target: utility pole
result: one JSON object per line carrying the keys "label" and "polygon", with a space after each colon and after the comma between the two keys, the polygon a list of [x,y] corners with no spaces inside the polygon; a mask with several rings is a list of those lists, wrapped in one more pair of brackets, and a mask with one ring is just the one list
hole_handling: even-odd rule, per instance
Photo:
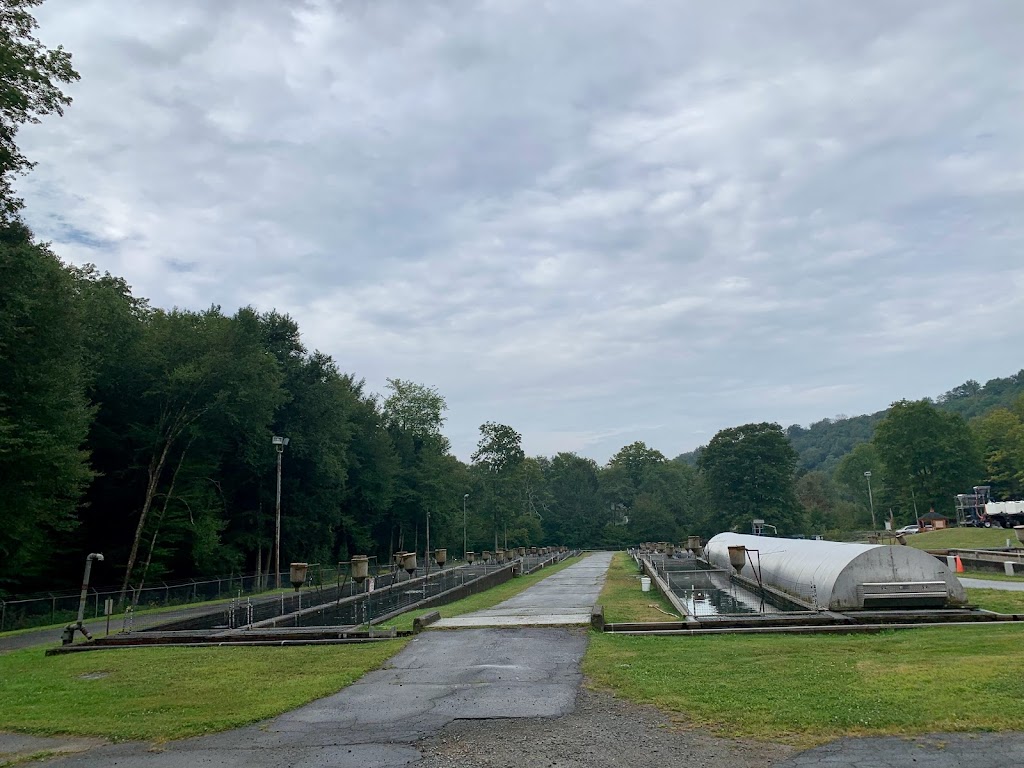
{"label": "utility pole", "polygon": [[426,569],[425,573],[427,578],[429,579],[431,557],[430,540],[430,512],[428,508],[426,515],[426,550],[425,555]]}
{"label": "utility pole", "polygon": [[467,547],[466,524],[466,505],[469,494],[465,493],[463,498],[464,504],[464,523],[463,527],[464,531],[463,542],[463,560],[466,556]]}
{"label": "utility pole", "polygon": [[276,510],[275,533],[275,574],[276,588],[281,589],[280,548],[281,516],[281,498],[282,464],[284,447],[289,443],[289,437],[272,436],[272,443],[276,448],[277,453],[276,476]]}
{"label": "utility pole", "polygon": [[867,479],[869,498],[872,522],[872,529],[876,531],[877,527],[873,503],[873,499],[870,480],[872,475],[871,471],[865,471],[864,475]]}

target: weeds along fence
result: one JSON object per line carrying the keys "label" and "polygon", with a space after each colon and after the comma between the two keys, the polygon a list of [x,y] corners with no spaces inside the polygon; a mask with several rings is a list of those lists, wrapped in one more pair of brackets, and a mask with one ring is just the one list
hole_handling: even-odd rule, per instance
{"label": "weeds along fence", "polygon": [[[274,574],[234,574],[210,579],[152,583],[141,588],[129,586],[122,603],[120,586],[90,587],[87,596],[86,618],[95,619],[103,615],[106,599],[112,599],[117,609],[122,611],[125,605],[134,605],[137,610],[180,605],[263,593],[273,589],[276,582]],[[81,593],[68,590],[0,598],[0,632],[59,623],[76,619]],[[310,568],[309,586],[315,588],[327,583],[334,583],[337,578],[336,568]],[[282,572],[281,583],[287,586],[290,573]]]}

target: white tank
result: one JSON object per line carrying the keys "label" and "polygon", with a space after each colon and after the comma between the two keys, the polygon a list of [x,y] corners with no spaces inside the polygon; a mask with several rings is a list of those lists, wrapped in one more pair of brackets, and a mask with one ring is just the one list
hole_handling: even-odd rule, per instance
{"label": "white tank", "polygon": [[824,609],[835,610],[874,608],[936,607],[967,604],[966,593],[956,576],[939,560],[923,551],[907,546],[872,545],[766,537],[723,532],[712,538],[705,547],[707,560],[720,568],[735,572],[730,564],[729,547],[744,546],[749,553],[740,575],[755,581],[758,577],[750,565],[759,563],[763,583]]}

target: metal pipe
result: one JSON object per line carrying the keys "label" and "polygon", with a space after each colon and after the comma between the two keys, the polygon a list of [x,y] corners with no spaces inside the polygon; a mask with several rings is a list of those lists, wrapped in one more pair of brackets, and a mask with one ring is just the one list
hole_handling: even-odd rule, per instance
{"label": "metal pipe", "polygon": [[93,636],[84,628],[84,615],[88,597],[89,581],[93,561],[104,561],[104,556],[99,553],[90,553],[86,559],[77,617],[75,622],[67,625],[62,632],[62,645],[72,645],[75,631],[80,631],[89,641]]}

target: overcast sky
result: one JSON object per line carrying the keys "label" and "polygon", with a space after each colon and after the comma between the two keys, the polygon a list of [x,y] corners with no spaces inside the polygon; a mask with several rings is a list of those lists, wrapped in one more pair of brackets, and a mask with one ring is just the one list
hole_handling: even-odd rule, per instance
{"label": "overcast sky", "polygon": [[896,399],[934,396],[965,380],[1009,375],[1024,367],[1024,3],[999,0],[900,2],[681,2],[677,0],[354,0],[300,3],[283,0],[49,0],[39,11],[42,40],[71,50],[81,77],[66,115],[23,130],[20,142],[38,167],[22,184],[30,224],[64,259],[119,273],[157,306],[279,309],[297,318],[308,346],[324,350],[379,392],[389,376],[435,385],[448,400],[448,433],[459,457],[468,458],[484,420],[505,422],[521,432],[529,454],[574,450],[603,462],[622,445],[640,439],[672,456],[706,442],[719,429],[753,421],[807,424],[823,417],[880,410]]}

